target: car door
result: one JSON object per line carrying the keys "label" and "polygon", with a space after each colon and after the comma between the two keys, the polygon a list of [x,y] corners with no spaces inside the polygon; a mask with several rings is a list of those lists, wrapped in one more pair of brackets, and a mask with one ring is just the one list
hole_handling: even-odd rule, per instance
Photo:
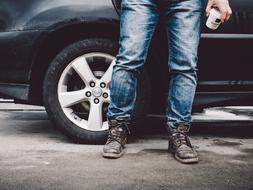
{"label": "car door", "polygon": [[253,77],[252,73],[253,49],[253,0],[229,0],[233,13],[229,21],[221,26],[216,30],[210,30],[205,25],[206,18],[203,18],[202,35],[199,51],[199,91],[212,91],[223,92],[227,91],[232,92],[240,92],[253,90]]}

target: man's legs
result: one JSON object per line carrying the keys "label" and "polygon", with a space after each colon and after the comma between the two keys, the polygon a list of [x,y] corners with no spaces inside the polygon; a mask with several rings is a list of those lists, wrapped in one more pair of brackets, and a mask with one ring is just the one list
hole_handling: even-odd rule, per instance
{"label": "man's legs", "polygon": [[171,79],[169,87],[167,117],[168,130],[170,134],[170,149],[178,160],[185,163],[196,162],[198,161],[197,155],[191,146],[190,141],[186,134],[189,130],[190,125],[192,120],[191,115],[192,105],[195,93],[197,76],[196,77],[197,54],[200,36],[201,17],[203,9],[203,0],[194,0],[174,1],[172,0],[166,10],[167,20],[167,27],[169,42],[169,67],[171,74]]}
{"label": "man's legs", "polygon": [[[131,118],[136,93],[137,75],[144,64],[146,59],[150,42],[159,16],[157,6],[154,0],[122,0],[121,7],[120,37],[120,47],[113,70],[110,92],[110,98],[111,102],[108,108],[108,112],[107,116],[109,121],[109,136],[106,145],[105,144],[103,155],[106,157],[119,157],[121,156],[127,133],[127,123]],[[121,127],[124,130],[120,130]]]}

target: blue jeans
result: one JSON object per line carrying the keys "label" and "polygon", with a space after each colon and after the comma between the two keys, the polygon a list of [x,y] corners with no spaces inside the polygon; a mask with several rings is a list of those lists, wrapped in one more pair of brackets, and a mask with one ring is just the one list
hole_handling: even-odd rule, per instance
{"label": "blue jeans", "polygon": [[121,7],[120,36],[120,47],[113,70],[110,92],[110,98],[111,102],[109,106],[107,115],[108,119],[125,120],[129,120],[133,109],[136,93],[137,77],[146,60],[149,45],[161,12],[165,16],[168,39],[168,52],[169,50],[168,64],[171,75],[169,87],[167,111],[166,115],[168,125],[175,129],[180,124],[190,125],[192,120],[191,115],[192,105],[196,89],[197,51],[199,43],[200,35],[201,18],[203,10],[203,0],[163,0],[164,5],[164,9],[160,10],[158,7],[157,2],[162,0],[122,0]]}

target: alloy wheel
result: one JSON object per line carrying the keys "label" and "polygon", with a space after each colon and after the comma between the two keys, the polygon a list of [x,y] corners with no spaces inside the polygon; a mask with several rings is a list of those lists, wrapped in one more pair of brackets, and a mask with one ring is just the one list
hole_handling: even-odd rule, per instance
{"label": "alloy wheel", "polygon": [[115,63],[115,57],[111,55],[99,52],[95,52],[82,55],[73,60],[64,70],[61,75],[58,85],[58,99],[61,107],[66,117],[79,127],[87,130],[94,131],[102,131],[108,129],[108,123],[105,116],[106,114],[108,105],[110,101],[110,92],[109,88],[110,84],[113,67]]}

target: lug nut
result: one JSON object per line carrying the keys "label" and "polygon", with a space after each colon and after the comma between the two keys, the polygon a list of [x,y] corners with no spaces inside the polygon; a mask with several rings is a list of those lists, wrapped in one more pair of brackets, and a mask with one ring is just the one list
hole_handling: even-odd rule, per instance
{"label": "lug nut", "polygon": [[91,96],[91,92],[89,91],[87,91],[86,94],[87,97],[90,97]]}
{"label": "lug nut", "polygon": [[108,93],[103,93],[103,96],[104,98],[108,98]]}
{"label": "lug nut", "polygon": [[100,85],[101,88],[105,88],[106,86],[106,85],[103,81]]}
{"label": "lug nut", "polygon": [[95,87],[95,82],[91,81],[93,82],[90,82],[90,86],[93,87]]}
{"label": "lug nut", "polygon": [[94,101],[95,104],[98,104],[99,103],[99,99],[97,98],[95,98]]}

